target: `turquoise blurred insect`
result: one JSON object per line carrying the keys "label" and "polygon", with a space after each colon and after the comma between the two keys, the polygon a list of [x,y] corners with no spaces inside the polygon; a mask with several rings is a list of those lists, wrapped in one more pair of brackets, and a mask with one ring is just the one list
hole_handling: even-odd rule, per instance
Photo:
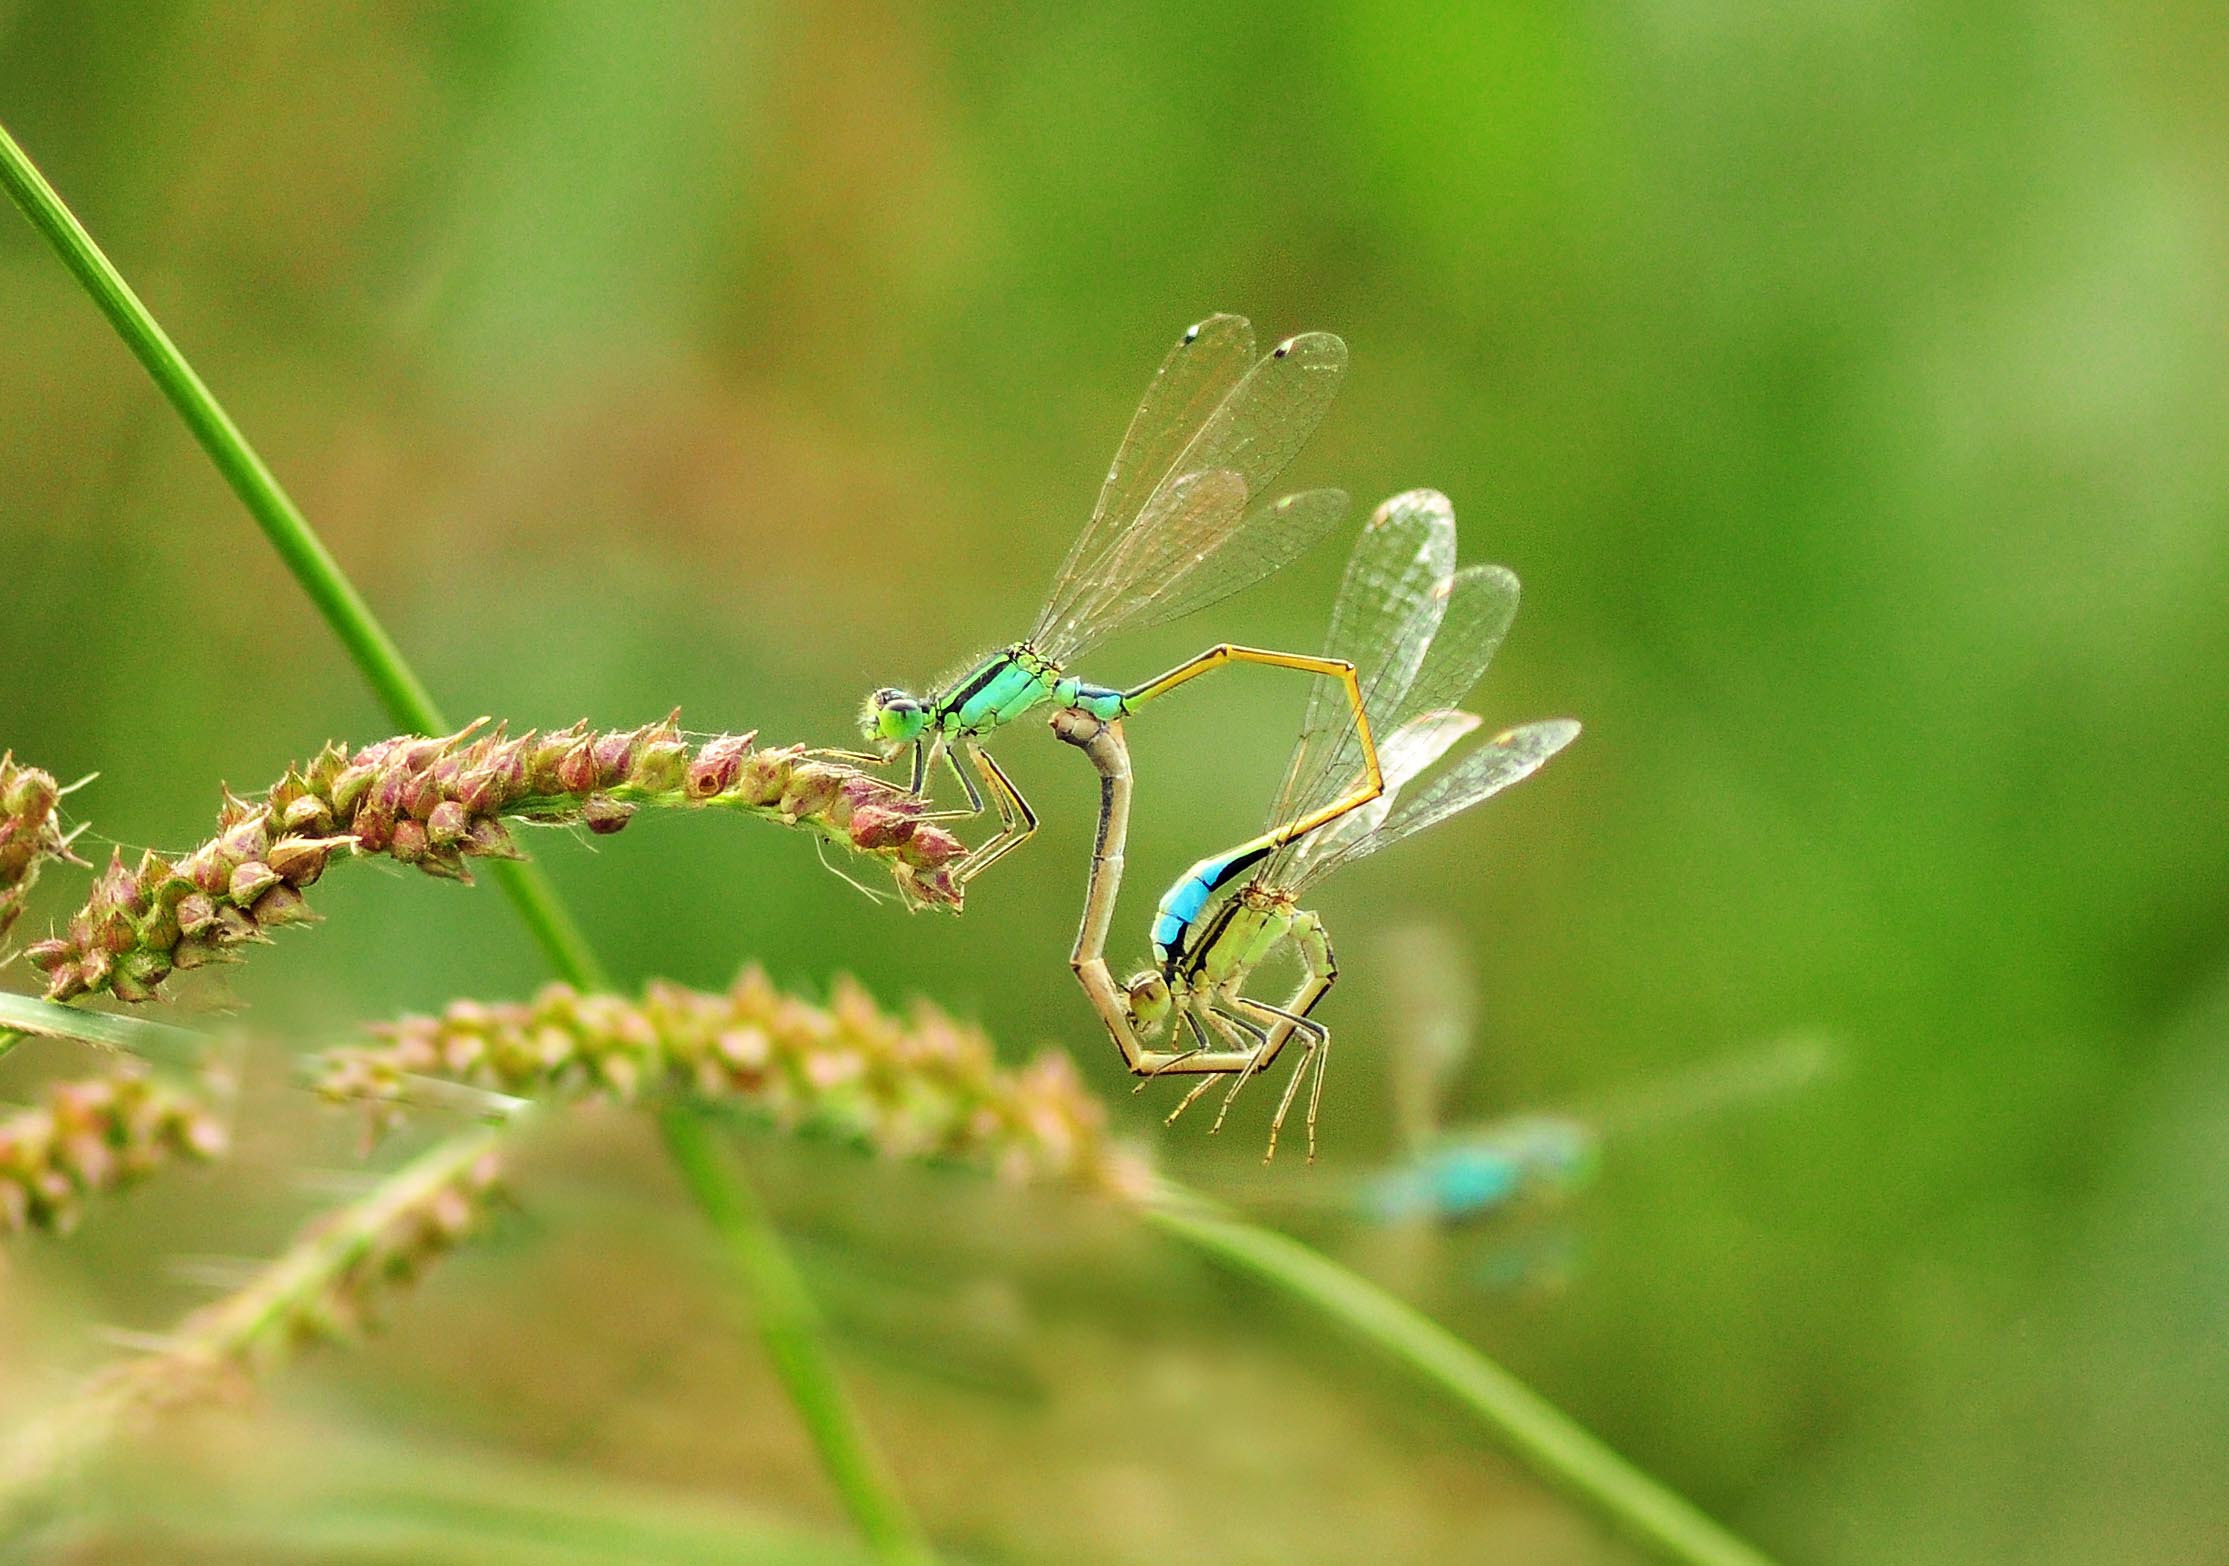
{"label": "turquoise blurred insect", "polygon": [[[1606,1146],[1778,1100],[1817,1086],[1838,1069],[1840,1052],[1820,1034],[1801,1032],[1678,1070],[1571,1112],[1525,1112],[1470,1126],[1444,1127],[1444,1108],[1474,1050],[1479,1030],[1472,965],[1464,948],[1442,927],[1426,925],[1398,929],[1379,943],[1395,1000],[1388,1010],[1401,1020],[1388,1053],[1401,1153],[1381,1168],[1356,1178],[1336,1202],[1348,1214],[1380,1229],[1480,1229],[1493,1241],[1464,1262],[1469,1282],[1488,1290],[1554,1288],[1577,1270],[1578,1230],[1556,1218],[1597,1180]],[[1526,1225],[1527,1215],[1549,1220]]]}
{"label": "turquoise blurred insect", "polygon": [[1475,1051],[1479,1028],[1476,967],[1466,948],[1442,925],[1418,922],[1398,927],[1376,942],[1390,997],[1385,1065],[1390,1077],[1400,1157],[1357,1181],[1344,1205],[1373,1224],[1461,1223],[1526,1206],[1556,1204],[1588,1185],[1599,1166],[1600,1141],[1593,1125],[1573,1116],[1534,1112],[1452,1131],[1444,1126],[1445,1109]]}
{"label": "turquoise blurred insect", "polygon": [[1528,1200],[1555,1201],[1576,1192],[1590,1182],[1599,1164],[1599,1141],[1593,1128],[1575,1119],[1551,1115],[1522,1115],[1474,1129],[1451,1133],[1364,1182],[1356,1203],[1362,1215],[1383,1224],[1423,1218],[1450,1223],[1477,1219]]}

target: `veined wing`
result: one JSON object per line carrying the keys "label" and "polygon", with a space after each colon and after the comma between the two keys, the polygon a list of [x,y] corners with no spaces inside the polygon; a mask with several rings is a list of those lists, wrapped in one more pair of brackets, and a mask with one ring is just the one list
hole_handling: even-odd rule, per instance
{"label": "veined wing", "polygon": [[[1519,598],[1519,581],[1502,566],[1470,566],[1425,588],[1422,568],[1401,579],[1379,604],[1376,641],[1361,637],[1342,648],[1338,622],[1355,574],[1374,542],[1366,529],[1335,613],[1332,653],[1355,661],[1387,786],[1379,799],[1272,855],[1257,869],[1257,879],[1268,884],[1292,885],[1306,862],[1321,860],[1335,844],[1353,843],[1383,820],[1398,788],[1384,752],[1385,736],[1453,707],[1481,678],[1513,622]],[[1299,818],[1347,793],[1359,779],[1363,760],[1359,737],[1347,721],[1340,691],[1326,683],[1311,695],[1309,718],[1273,810],[1270,826]],[[1450,564],[1455,542],[1452,507],[1434,491],[1414,491],[1386,503],[1371,519],[1395,534],[1435,539],[1429,558],[1439,560],[1436,541],[1443,534]],[[1428,765],[1448,748],[1444,744],[1403,779]],[[1406,614],[1398,609],[1399,593],[1411,594]]]}
{"label": "veined wing", "polygon": [[[1236,474],[1257,507],[1324,415],[1347,369],[1346,345],[1330,333],[1308,333],[1289,339],[1257,362],[1215,406],[1199,429],[1180,449],[1129,527],[1092,525],[1092,546],[1077,548],[1055,582],[1031,641],[1056,662],[1063,662],[1123,625],[1150,625],[1214,603],[1290,559],[1297,550],[1221,555],[1221,546],[1255,527],[1225,531],[1204,551],[1198,537],[1173,543],[1150,535],[1173,513],[1161,503],[1162,491],[1194,474],[1221,470]],[[1250,514],[1264,525],[1290,523],[1279,510],[1308,497],[1293,497]],[[1173,390],[1165,400],[1149,393],[1149,402],[1176,405],[1180,399]],[[1127,496],[1132,482],[1124,478],[1119,491]]]}
{"label": "veined wing", "polygon": [[[1444,615],[1446,585],[1455,568],[1456,530],[1452,505],[1438,492],[1416,489],[1383,502],[1365,523],[1348,563],[1333,609],[1324,654],[1353,663],[1371,729],[1395,727],[1393,717],[1416,675]],[[1328,781],[1343,793],[1362,766],[1363,751],[1344,688],[1329,679],[1312,682],[1298,742],[1268,822],[1273,827],[1337,797],[1333,792],[1316,796]]]}
{"label": "veined wing", "polygon": [[1273,573],[1321,541],[1348,512],[1349,496],[1337,489],[1301,492],[1248,511],[1241,479],[1229,469],[1219,469],[1177,477],[1159,491],[1099,576],[1084,588],[1077,603],[1032,637],[1032,645],[1062,666],[1118,628],[1150,628],[1209,606]]}
{"label": "veined wing", "polygon": [[[1446,710],[1419,715],[1377,740],[1384,790],[1377,798],[1338,818],[1293,844],[1270,876],[1274,885],[1297,890],[1313,881],[1348,854],[1356,844],[1375,833],[1395,807],[1404,788],[1443,757],[1453,746],[1483,725],[1483,719],[1466,711]],[[1359,762],[1346,778],[1348,787],[1360,780]]]}
{"label": "veined wing", "polygon": [[1531,775],[1578,735],[1581,726],[1571,719],[1537,721],[1505,732],[1465,755],[1417,793],[1398,801],[1372,831],[1344,840],[1337,852],[1314,855],[1308,867],[1307,880],[1317,879],[1339,865],[1366,856],[1467,809]]}
{"label": "veined wing", "polygon": [[[1133,539],[1159,539],[1173,548],[1188,547],[1197,552],[1213,553],[1248,522],[1244,481],[1228,469],[1189,474],[1158,488],[1132,532]],[[1034,634],[1032,644],[1057,664],[1064,664],[1086,643],[1073,633],[1077,624],[1114,623],[1145,608],[1143,603],[1115,599],[1112,592],[1120,586],[1141,597],[1151,597],[1153,582],[1141,576],[1099,582],[1097,595],[1087,595],[1074,607],[1076,617]]]}
{"label": "veined wing", "polygon": [[1400,700],[1381,720],[1392,729],[1423,713],[1457,706],[1486,672],[1514,620],[1521,590],[1516,575],[1497,565],[1478,565],[1456,572],[1447,589],[1445,607],[1427,653]]}
{"label": "veined wing", "polygon": [[1088,524],[1077,536],[1056,577],[1050,599],[1059,600],[1083,564],[1096,560],[1144,511],[1182,453],[1255,360],[1255,338],[1249,321],[1236,315],[1218,313],[1191,326],[1168,353],[1141,400],[1106,477]]}

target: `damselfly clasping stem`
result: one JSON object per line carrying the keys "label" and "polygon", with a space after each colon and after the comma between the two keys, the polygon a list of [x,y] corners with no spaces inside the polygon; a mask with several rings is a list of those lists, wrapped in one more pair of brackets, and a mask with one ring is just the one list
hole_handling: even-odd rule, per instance
{"label": "damselfly clasping stem", "polygon": [[1364,804],[1378,792],[1375,754],[1352,667],[1341,661],[1222,642],[1137,685],[1107,686],[1082,679],[1075,662],[1119,629],[1145,629],[1214,605],[1296,559],[1337,525],[1348,504],[1344,492],[1321,489],[1272,499],[1275,483],[1324,415],[1345,374],[1348,350],[1338,337],[1318,331],[1288,338],[1257,360],[1252,327],[1242,317],[1220,314],[1195,323],[1168,352],[1119,447],[1091,515],[1057,572],[1032,631],[935,690],[917,693],[886,687],[869,695],[861,714],[862,735],[887,761],[912,748],[909,793],[921,796],[944,761],[967,800],[958,817],[995,808],[1000,826],[952,872],[962,887],[1036,832],[1038,816],[985,747],[997,732],[1049,703],[1113,722],[1217,669],[1248,663],[1306,673],[1342,685],[1366,770],[1346,808]]}

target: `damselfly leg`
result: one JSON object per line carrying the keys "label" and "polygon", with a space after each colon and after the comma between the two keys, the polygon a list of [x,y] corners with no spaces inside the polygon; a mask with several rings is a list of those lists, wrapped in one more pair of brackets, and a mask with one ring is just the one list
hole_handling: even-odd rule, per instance
{"label": "damselfly leg", "polygon": [[[997,832],[962,859],[953,872],[956,880],[963,886],[1033,835],[1038,826],[1038,817],[1013,782],[988,752],[964,740],[961,747],[980,774],[1001,821]],[[980,814],[981,804],[971,788],[969,794]]]}

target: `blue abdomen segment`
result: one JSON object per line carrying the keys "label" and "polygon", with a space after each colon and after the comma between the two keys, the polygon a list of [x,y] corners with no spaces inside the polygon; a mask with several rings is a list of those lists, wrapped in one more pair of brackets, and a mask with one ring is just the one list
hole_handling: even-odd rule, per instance
{"label": "blue abdomen segment", "polygon": [[1182,958],[1186,936],[1191,926],[1190,920],[1169,913],[1157,914],[1152,927],[1151,941],[1156,962],[1166,968]]}
{"label": "blue abdomen segment", "polygon": [[1212,894],[1213,887],[1209,877],[1220,868],[1223,860],[1219,857],[1200,862],[1175,883],[1160,901],[1152,928],[1152,943],[1156,959],[1165,967],[1172,965],[1183,956],[1189,934]]}
{"label": "blue abdomen segment", "polygon": [[1158,906],[1152,930],[1152,941],[1156,958],[1166,967],[1182,958],[1191,931],[1215,894],[1262,858],[1271,846],[1257,840],[1234,850],[1199,861],[1165,893]]}
{"label": "blue abdomen segment", "polygon": [[1052,691],[1052,699],[1061,706],[1079,708],[1104,722],[1112,722],[1126,715],[1127,705],[1121,691],[1083,681],[1074,677],[1064,677],[1055,684]]}

